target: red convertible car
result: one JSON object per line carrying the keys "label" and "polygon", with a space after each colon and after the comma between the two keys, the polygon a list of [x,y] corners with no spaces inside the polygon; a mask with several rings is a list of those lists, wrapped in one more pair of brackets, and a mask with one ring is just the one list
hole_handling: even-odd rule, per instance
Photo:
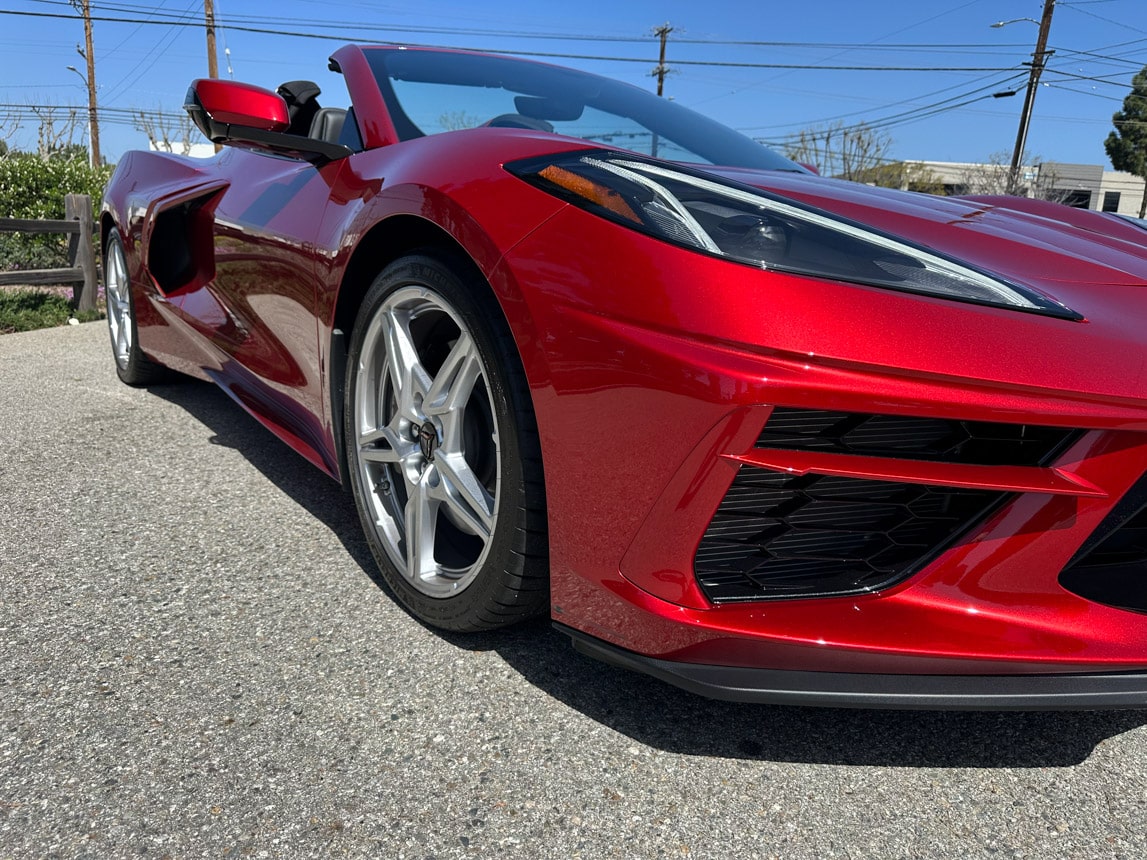
{"label": "red convertible car", "polygon": [[354,494],[368,541],[394,597],[425,623],[456,632],[489,629],[547,612],[581,651],[712,697],[802,704],[942,708],[1147,707],[1147,250],[1141,229],[1092,213],[1020,198],[946,199],[823,179],[715,122],[636,88],[550,65],[451,50],[346,46],[331,58],[329,81],[291,81],[274,91],[215,79],[193,82],[185,105],[206,135],[225,147],[211,160],[133,151],[119,163],[100,212],[111,337],[119,377],[139,386],[174,371],[213,381],[293,449]]}

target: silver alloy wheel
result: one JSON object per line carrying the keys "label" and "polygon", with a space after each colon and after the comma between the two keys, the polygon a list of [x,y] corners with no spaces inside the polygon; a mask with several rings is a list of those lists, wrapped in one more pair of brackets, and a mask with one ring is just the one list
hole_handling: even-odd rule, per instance
{"label": "silver alloy wheel", "polygon": [[108,242],[105,258],[105,269],[107,316],[115,360],[120,369],[126,371],[131,357],[133,331],[132,318],[132,307],[125,255],[122,246],[118,240],[114,239]]}
{"label": "silver alloy wheel", "polygon": [[488,373],[470,331],[455,310],[440,295],[423,287],[407,286],[390,294],[370,321],[363,338],[354,390],[355,458],[372,524],[393,565],[416,590],[432,598],[456,596],[476,579],[487,556],[497,524],[501,461],[498,433],[487,382]]}

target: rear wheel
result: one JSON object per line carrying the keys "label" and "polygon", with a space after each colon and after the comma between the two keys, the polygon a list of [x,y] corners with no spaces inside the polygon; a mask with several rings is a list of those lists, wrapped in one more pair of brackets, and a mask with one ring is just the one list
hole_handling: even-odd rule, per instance
{"label": "rear wheel", "polygon": [[113,229],[105,246],[104,261],[107,316],[117,374],[122,381],[129,385],[140,386],[161,381],[168,374],[165,368],[149,359],[138,346],[138,330],[136,322],[134,298],[121,237],[117,230]]}
{"label": "rear wheel", "polygon": [[390,264],[374,282],[359,311],[349,353],[345,408],[346,441],[352,488],[368,541],[385,578],[400,600],[420,619],[439,628],[462,631],[501,627],[541,613],[548,604],[544,495],[538,439],[522,370],[508,327],[482,282],[466,274],[463,267],[432,256],[411,256]]}

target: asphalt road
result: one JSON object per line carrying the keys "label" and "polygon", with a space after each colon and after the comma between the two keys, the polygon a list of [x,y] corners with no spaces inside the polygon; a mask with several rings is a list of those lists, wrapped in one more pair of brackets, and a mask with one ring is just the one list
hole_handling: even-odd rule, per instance
{"label": "asphalt road", "polygon": [[996,714],[877,712],[745,706],[710,702],[579,656],[546,623],[487,637],[442,636],[413,621],[378,586],[349,499],[209,385],[193,382],[134,391],[116,381],[102,322],[0,338],[0,857],[49,857],[696,858],[906,858],[910,857],[1141,858],[1147,853],[1147,712]]}

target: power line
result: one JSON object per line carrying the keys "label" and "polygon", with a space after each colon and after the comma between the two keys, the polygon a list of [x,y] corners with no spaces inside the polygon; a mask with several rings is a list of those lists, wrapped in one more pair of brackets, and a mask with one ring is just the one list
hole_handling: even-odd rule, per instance
{"label": "power line", "polygon": [[[101,106],[99,115],[101,127],[113,126],[136,128],[140,113],[172,122],[177,122],[183,119],[183,114],[167,112],[160,110],[143,110],[136,108],[110,108]],[[26,103],[0,103],[0,110],[19,115],[26,111],[60,111],[79,117],[87,111],[85,105],[37,103],[28,102]]]}
{"label": "power line", "polygon": [[1132,26],[1123,22],[1112,19],[1087,10],[1077,8],[1076,4],[1064,3],[1063,5],[1076,12],[1120,27],[1132,31],[1142,33],[1147,33],[1147,31]]}
{"label": "power line", "polygon": [[1050,68],[1045,71],[1050,74],[1056,74],[1074,80],[1093,82],[1128,89],[1133,85],[1127,79],[1125,75],[1120,75],[1121,80],[1117,81],[1108,80],[1114,75],[1102,76],[1089,76],[1077,74],[1063,70]]}
{"label": "power line", "polygon": [[[828,71],[934,72],[998,72],[1011,71],[1016,67],[955,66],[890,66],[839,65],[780,63],[753,63],[722,61],[675,60],[674,65],[709,67]],[[593,55],[570,53],[496,49],[492,48],[464,48],[460,46],[445,46],[453,49],[470,50],[514,56],[521,56],[648,64],[648,58]],[[229,19],[225,26],[230,30],[261,34],[344,42],[355,42],[358,38],[353,34],[321,34],[250,26],[231,23]],[[105,15],[93,15],[91,20],[114,23],[165,25],[184,27],[200,27],[198,23],[166,19],[160,20],[148,20]],[[56,19],[73,19],[73,16],[58,13],[0,10],[1,15]]]}
{"label": "power line", "polygon": [[[1071,57],[1086,57],[1090,59],[1106,62],[1114,64],[1117,63],[1135,67],[1141,66],[1143,62],[1125,58],[1127,56],[1106,55],[1095,52],[1055,47],[1049,50],[1055,51],[1056,55],[1064,59]],[[1143,49],[1141,49],[1130,53],[1141,53]]]}
{"label": "power line", "polygon": [[[149,68],[152,61],[156,55],[165,53],[174,43],[180,32],[179,28],[170,25],[165,33],[155,40],[146,53],[112,86],[104,97],[104,101],[111,102],[134,84],[138,77],[135,73],[145,66]],[[188,20],[195,20],[190,10],[198,4],[198,0],[191,0],[182,15]],[[138,25],[133,32],[137,32],[142,25]]]}
{"label": "power line", "polygon": [[[1018,74],[1010,77],[927,104],[914,107],[908,110],[848,125],[841,128],[842,132],[854,131],[862,128],[873,129],[885,129],[909,123],[960,108],[978,102],[996,97],[993,92],[1006,85],[1020,80],[1026,75]],[[783,135],[779,140],[789,140],[797,138],[800,132]],[[822,123],[811,123],[804,127],[814,127]]]}
{"label": "power line", "polygon": [[1077,89],[1057,83],[1047,83],[1046,86],[1056,89],[1077,94],[1095,97],[1120,103],[1124,100],[1118,97],[1106,95],[1100,93]]}
{"label": "power line", "polygon": [[[1028,75],[1026,70],[1016,65],[1001,67],[914,65],[907,64],[835,65],[798,63],[735,62],[723,60],[684,59],[671,61],[671,66],[818,71],[951,72],[988,73],[975,80],[1007,74],[1003,79],[930,103],[893,113],[850,127],[891,128],[960,109],[992,97],[986,91],[998,89]],[[424,33],[507,38],[544,39],[643,45],[657,44],[647,37],[639,38],[526,32],[511,30],[464,28],[421,28],[328,21],[320,24],[300,19],[237,15],[216,15],[217,25],[243,32],[285,37],[360,42],[364,33]],[[975,43],[911,43],[863,44],[820,42],[780,42],[691,38],[673,36],[673,46],[738,46],[781,49],[902,52],[928,50],[932,53],[1014,47],[1009,44],[986,45]],[[113,4],[100,3],[93,20],[135,25],[132,33],[147,25],[166,27],[163,37],[153,41],[149,56],[183,29],[204,27],[192,14],[127,3]],[[1137,65],[1133,60],[1100,52],[1132,47],[1128,54],[1144,50],[1144,38],[1086,51],[1065,48],[1056,59],[1079,58],[1079,62],[1093,61]],[[604,56],[576,53],[494,49],[493,53],[531,57],[650,64],[650,57]],[[967,84],[960,84],[880,107],[843,113],[839,118],[878,113]],[[1090,77],[1047,67],[1046,73],[1063,79],[1125,86],[1102,76]],[[1,14],[75,21],[75,15],[0,9]],[[115,96],[129,83],[147,56],[113,86]],[[68,7],[68,0],[31,0],[45,7]],[[316,33],[314,29],[331,30],[353,26],[356,34]],[[1048,85],[1071,92],[1096,95],[1064,86],[1054,79]],[[108,122],[130,123],[130,119],[111,115]],[[664,58],[658,68],[668,71]],[[312,32],[293,28],[296,23]],[[101,106],[101,113],[114,110]],[[992,56],[996,51],[981,51]]]}
{"label": "power line", "polygon": [[[929,98],[964,87],[969,83],[977,83],[993,76],[985,75],[972,80],[951,85],[876,107],[868,107],[808,122],[804,121],[757,127],[773,129],[799,125],[804,128],[826,124],[856,116],[866,115],[903,105],[917,105],[920,100]],[[989,90],[997,91],[1022,78],[1026,72],[1009,76],[953,97],[962,98],[972,94]]]}
{"label": "power line", "polygon": [[[253,25],[291,24],[317,29],[351,28],[360,32],[429,33],[435,34],[519,38],[546,40],[607,42],[644,45],[649,43],[649,37],[614,36],[595,34],[537,32],[518,30],[454,27],[426,27],[373,24],[360,21],[317,21],[313,19],[237,14],[216,17],[222,22]],[[832,49],[886,51],[919,51],[988,49],[988,53],[1007,55],[1003,49],[1027,47],[1024,43],[861,43],[794,41],[739,40],[677,37],[674,44],[788,48],[817,50]],[[159,10],[151,6],[127,3],[102,3],[101,8],[120,13],[155,13]],[[66,0],[32,0],[40,5],[55,6],[66,5]]]}

